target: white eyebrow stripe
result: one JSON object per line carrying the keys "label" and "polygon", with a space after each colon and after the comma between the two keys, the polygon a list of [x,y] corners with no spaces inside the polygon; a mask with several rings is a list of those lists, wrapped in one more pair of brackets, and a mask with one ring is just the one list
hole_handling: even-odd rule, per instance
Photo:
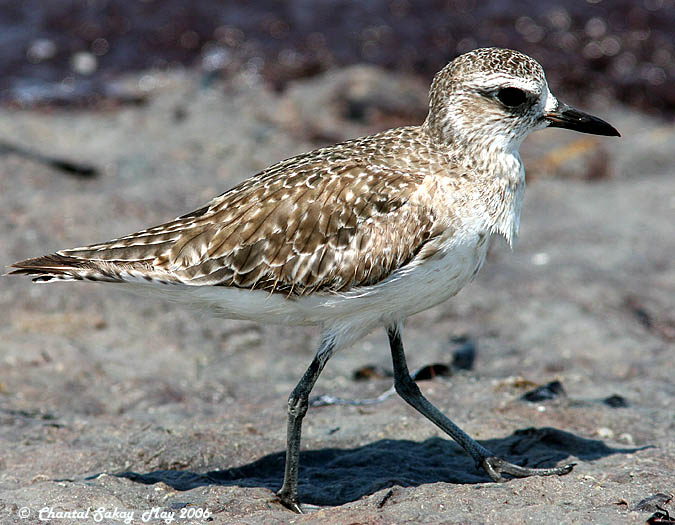
{"label": "white eyebrow stripe", "polygon": [[500,73],[496,73],[488,76],[475,77],[472,81],[473,85],[481,89],[485,89],[490,90],[502,87],[514,87],[522,89],[528,92],[539,93],[541,88],[540,84],[533,80],[516,77]]}

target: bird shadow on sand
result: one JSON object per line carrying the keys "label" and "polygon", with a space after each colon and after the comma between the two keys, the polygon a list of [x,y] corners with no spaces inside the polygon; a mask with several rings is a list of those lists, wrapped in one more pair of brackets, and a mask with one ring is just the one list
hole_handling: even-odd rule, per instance
{"label": "bird shadow on sand", "polygon": [[[452,441],[435,437],[422,442],[403,440],[380,440],[361,447],[349,449],[328,448],[301,452],[300,464],[299,495],[303,502],[316,505],[335,506],[350,502],[392,486],[415,486],[438,482],[469,484],[489,482],[487,474],[477,469],[470,457]],[[591,461],[618,453],[629,454],[649,447],[631,448],[612,448],[597,440],[587,439],[553,428],[545,427],[519,430],[506,438],[481,441],[498,455],[518,464],[537,467],[550,467],[575,457],[583,461]],[[279,490],[283,476],[285,452],[277,452],[240,467],[203,473],[177,470],[160,470],[147,473],[125,472],[115,474],[142,484],[164,483],[180,491],[211,485],[251,487],[265,487],[273,491]]]}

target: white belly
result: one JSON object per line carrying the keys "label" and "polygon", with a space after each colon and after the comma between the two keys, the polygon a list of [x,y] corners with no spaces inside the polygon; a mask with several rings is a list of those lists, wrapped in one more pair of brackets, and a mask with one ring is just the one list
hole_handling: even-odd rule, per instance
{"label": "white belly", "polygon": [[162,285],[138,282],[143,287],[180,302],[203,308],[220,317],[249,320],[270,324],[305,325],[322,325],[327,331],[339,333],[339,347],[351,343],[376,327],[395,323],[438,304],[453,296],[472,279],[484,262],[490,238],[489,234],[468,233],[462,237],[456,235],[439,242],[437,253],[423,261],[414,260],[377,285],[358,288],[344,293],[316,294],[300,297],[287,297],[282,294],[273,294],[263,291],[214,286]]}

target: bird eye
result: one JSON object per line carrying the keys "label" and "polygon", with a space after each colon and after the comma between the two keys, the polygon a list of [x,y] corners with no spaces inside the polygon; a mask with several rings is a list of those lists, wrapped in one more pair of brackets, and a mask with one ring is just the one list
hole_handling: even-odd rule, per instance
{"label": "bird eye", "polygon": [[505,106],[510,107],[515,107],[519,106],[524,103],[527,99],[525,92],[520,89],[512,87],[508,87],[499,90],[496,95],[500,102],[502,102]]}

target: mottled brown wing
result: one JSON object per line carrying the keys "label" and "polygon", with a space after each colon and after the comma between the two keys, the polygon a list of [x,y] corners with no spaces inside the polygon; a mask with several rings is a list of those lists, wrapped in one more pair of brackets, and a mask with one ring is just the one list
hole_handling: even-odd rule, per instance
{"label": "mottled brown wing", "polygon": [[[162,225],[104,243],[69,250],[16,264],[16,273],[105,280],[124,280],[123,273],[141,275],[151,280],[199,285],[218,285],[260,289],[293,295],[301,295],[317,291],[340,291],[379,282],[412,259],[434,233],[432,212],[411,198],[424,176],[379,165],[372,156],[362,165],[353,162],[353,156],[340,157],[339,149],[331,158],[309,154],[283,161],[220,196],[203,208]],[[69,272],[69,268],[81,268],[83,273]]]}
{"label": "mottled brown wing", "polygon": [[260,188],[236,205],[224,201],[212,218],[213,222],[205,221],[181,237],[170,250],[156,259],[153,264],[176,274],[184,282],[191,284],[214,284],[251,288],[302,295],[316,291],[340,291],[378,282],[409,261],[433,234],[431,214],[409,200],[420,181],[406,173],[374,173],[360,166],[348,166],[330,173],[308,175],[301,171],[294,177],[272,182],[267,188]]}

